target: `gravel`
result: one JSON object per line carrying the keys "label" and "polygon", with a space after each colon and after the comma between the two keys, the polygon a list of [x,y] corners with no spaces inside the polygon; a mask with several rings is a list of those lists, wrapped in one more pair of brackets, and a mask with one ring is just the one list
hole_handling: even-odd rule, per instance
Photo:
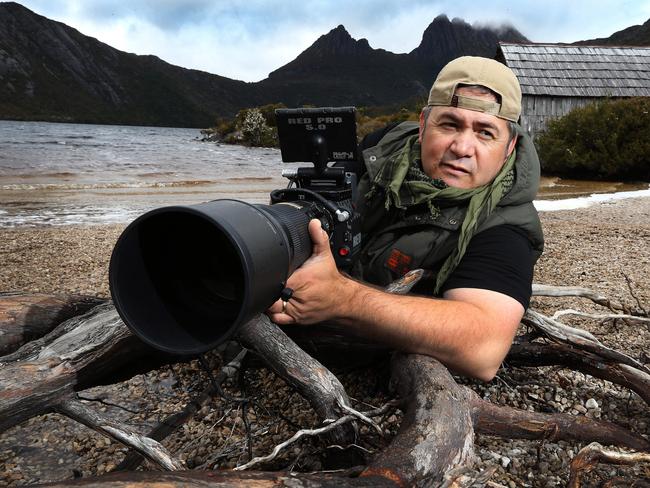
{"label": "gravel", "polygon": [[[584,209],[541,214],[548,245],[536,269],[535,282],[553,285],[585,286],[629,305],[650,307],[650,199],[632,199],[598,205]],[[265,368],[248,368],[241,379],[225,385],[228,396],[249,398],[246,414],[241,403],[216,398],[162,444],[192,468],[225,469],[248,461],[248,438],[244,422],[245,414],[250,425],[253,455],[265,455],[300,428],[317,426],[317,419],[306,401]],[[4,229],[0,231],[0,291],[55,293],[78,293],[108,297],[107,268],[110,252],[123,226]],[[482,397],[499,404],[540,412],[561,412],[611,421],[648,437],[650,422],[647,405],[633,392],[587,375],[557,367],[527,369],[504,366],[492,382],[485,384],[459,378]],[[102,474],[114,468],[122,459],[127,449],[62,416],[51,414],[35,418],[0,434],[0,484],[11,486]],[[207,385],[208,378],[196,361],[156,370],[118,384],[89,389],[81,393],[91,406],[143,434],[166,416],[180,410]],[[507,440],[477,435],[476,442],[480,467],[497,467],[493,480],[509,487],[552,487],[566,484],[570,461],[584,445],[578,443],[541,441]],[[605,344],[648,364],[650,353],[650,328],[644,324],[622,321],[599,321],[576,317],[562,317],[563,322],[589,330]],[[335,464],[337,448],[329,448],[323,439],[313,439],[298,443],[263,469],[320,470]],[[357,408],[364,410],[381,405],[389,398],[382,368],[339,374]],[[363,425],[358,446],[353,448],[361,460],[382,449],[396,432],[402,415],[398,410],[380,422],[387,435],[384,439]],[[535,297],[531,306],[544,314],[568,308],[604,313],[604,309],[584,299]],[[626,467],[603,466],[589,475],[584,486],[597,486],[611,476],[648,477],[648,466]],[[214,371],[218,370],[221,359],[215,353],[207,357]],[[153,468],[145,462],[143,469]]]}

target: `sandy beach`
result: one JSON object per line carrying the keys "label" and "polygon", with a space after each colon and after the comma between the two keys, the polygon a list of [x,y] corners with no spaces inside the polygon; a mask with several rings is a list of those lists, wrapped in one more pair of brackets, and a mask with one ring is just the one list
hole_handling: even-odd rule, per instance
{"label": "sandy beach", "polygon": [[[619,302],[650,308],[650,197],[597,204],[585,209],[545,212],[541,216],[546,238],[546,249],[536,268],[535,283],[588,287]],[[108,297],[107,271],[111,250],[124,225],[107,226],[0,229],[0,291],[34,292],[59,294],[72,293]],[[52,415],[29,421],[0,435],[0,480],[13,485],[70,477],[74,468],[85,476],[104,472],[119,462],[124,449],[114,443],[103,445],[101,437],[60,417]],[[635,395],[626,390],[578,373],[551,367],[534,369],[503,368],[496,379],[488,385],[472,385],[484,397],[493,401],[537,410],[546,398],[550,411],[565,411],[580,415],[586,412],[596,417],[616,421],[646,436],[650,435],[650,418],[646,405]],[[569,460],[582,446],[569,443],[504,441],[479,436],[477,441],[482,462],[489,466],[499,466],[496,480],[508,486],[555,486],[566,481]],[[187,387],[205,379],[197,377],[195,365],[190,364],[169,372],[139,376],[112,390],[115,401],[125,400],[147,388],[166,395],[158,406],[138,417],[145,424],[158,415],[181,407],[188,398]],[[588,329],[607,345],[648,363],[650,351],[650,326],[636,322],[600,322],[593,320],[568,318],[566,322]],[[189,423],[182,435],[172,436],[166,443],[167,448],[177,448],[191,466],[199,466],[210,458],[210,451],[232,425],[222,422],[226,429],[222,432],[216,427],[197,445],[193,436],[206,427],[205,417]],[[284,407],[272,401],[274,397],[293,396],[274,375],[256,372],[250,376],[250,389],[259,388],[269,406],[266,412],[257,411],[256,423],[261,426],[272,417],[271,409]],[[604,313],[603,309],[584,299],[557,299],[533,298],[532,308],[545,313],[568,308]],[[281,438],[284,428],[293,433],[295,427],[283,422],[274,424],[275,434],[255,445],[256,453],[265,454]],[[51,464],[62,468],[40,471],[33,467],[43,456],[29,453],[25,446],[46,450],[54,456]],[[304,403],[295,398],[290,411],[296,424],[313,422]],[[61,431],[61,441],[43,440],[42,429],[47,425],[56,425]],[[359,396],[370,391],[351,378],[348,386]],[[223,466],[233,466],[243,453],[222,456]],[[225,407],[215,400],[208,418],[218,418]],[[588,399],[595,399],[599,409],[588,412],[583,406]],[[630,475],[630,468],[610,468],[615,472]],[[369,393],[374,401],[381,401],[382,393]],[[227,415],[235,419],[241,414],[231,408]]]}

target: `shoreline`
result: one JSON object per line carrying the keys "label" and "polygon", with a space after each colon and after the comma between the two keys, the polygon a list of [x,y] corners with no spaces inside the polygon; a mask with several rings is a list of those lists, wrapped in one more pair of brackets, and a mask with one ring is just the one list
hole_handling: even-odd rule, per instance
{"label": "shoreline", "polygon": [[[109,297],[107,269],[111,251],[117,239],[128,223],[0,228],[0,292],[76,293]],[[546,248],[536,268],[535,281],[554,285],[565,279],[567,284],[578,285],[576,281],[597,286],[604,281],[594,277],[587,279],[584,270],[578,270],[581,264],[590,265],[597,256],[618,253],[609,260],[627,265],[630,273],[640,280],[646,290],[650,287],[649,279],[643,276],[643,268],[650,269],[650,252],[643,248],[650,248],[650,198],[615,199],[594,203],[588,207],[566,210],[539,211],[546,238]],[[574,270],[574,280],[566,280],[573,275],[552,272],[559,266]],[[607,274],[606,268],[599,271]]]}

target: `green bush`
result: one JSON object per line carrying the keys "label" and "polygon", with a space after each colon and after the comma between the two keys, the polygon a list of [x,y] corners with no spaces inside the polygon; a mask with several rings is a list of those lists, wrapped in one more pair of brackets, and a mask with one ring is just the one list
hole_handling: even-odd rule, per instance
{"label": "green bush", "polygon": [[536,144],[544,173],[578,178],[593,179],[650,180],[650,98],[640,97],[620,100],[607,100],[588,105],[574,110],[562,117],[551,121],[545,132],[536,137]]}

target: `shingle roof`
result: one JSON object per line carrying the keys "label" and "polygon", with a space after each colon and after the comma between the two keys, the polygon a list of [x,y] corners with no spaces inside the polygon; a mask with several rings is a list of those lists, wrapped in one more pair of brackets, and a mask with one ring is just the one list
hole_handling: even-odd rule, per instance
{"label": "shingle roof", "polygon": [[500,43],[500,49],[506,63],[516,74],[520,82],[523,94],[590,97],[619,96],[623,97],[636,96],[650,96],[650,48],[634,47],[576,46],[550,44],[526,44]]}

